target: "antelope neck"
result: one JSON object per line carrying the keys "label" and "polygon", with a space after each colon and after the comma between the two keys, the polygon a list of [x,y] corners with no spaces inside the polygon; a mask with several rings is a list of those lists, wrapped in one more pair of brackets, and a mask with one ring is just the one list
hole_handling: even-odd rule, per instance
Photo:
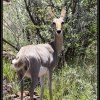
{"label": "antelope neck", "polygon": [[55,50],[57,53],[58,54],[61,52],[63,43],[63,34],[55,34],[55,41],[54,39],[55,46]]}

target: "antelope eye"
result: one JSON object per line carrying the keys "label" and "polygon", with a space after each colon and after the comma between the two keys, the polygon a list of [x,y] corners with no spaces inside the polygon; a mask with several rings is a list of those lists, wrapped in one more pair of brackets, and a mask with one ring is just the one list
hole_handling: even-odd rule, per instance
{"label": "antelope eye", "polygon": [[63,24],[64,24],[64,22],[60,23]]}
{"label": "antelope eye", "polygon": [[55,22],[54,22],[51,24],[55,25]]}

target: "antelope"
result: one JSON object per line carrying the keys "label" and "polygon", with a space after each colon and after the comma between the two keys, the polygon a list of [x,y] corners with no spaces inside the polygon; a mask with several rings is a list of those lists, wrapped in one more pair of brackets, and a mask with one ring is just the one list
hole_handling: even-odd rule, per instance
{"label": "antelope", "polygon": [[49,90],[50,100],[53,100],[52,93],[52,73],[54,68],[57,64],[57,60],[58,56],[60,53],[62,49],[63,43],[63,34],[62,29],[64,21],[64,19],[66,12],[66,7],[64,7],[66,6],[62,7],[61,14],[59,18],[54,18],[53,21],[53,26],[55,30],[54,35],[54,41],[53,41],[49,43],[33,45],[29,45],[21,47],[21,48],[17,54],[15,59],[12,62],[13,65],[15,69],[16,69],[19,76],[19,78],[21,81],[21,100],[23,100],[23,80],[21,80],[25,74],[26,78],[27,77],[31,78],[30,91],[30,99],[33,100],[33,96],[34,90],[38,82],[38,78],[40,78],[41,91],[40,98],[42,100],[43,98],[44,85],[43,84],[43,77],[47,75],[48,75],[48,80]]}

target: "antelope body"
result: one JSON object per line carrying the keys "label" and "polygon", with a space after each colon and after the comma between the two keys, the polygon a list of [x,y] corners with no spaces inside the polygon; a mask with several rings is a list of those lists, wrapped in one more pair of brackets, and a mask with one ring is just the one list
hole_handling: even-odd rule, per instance
{"label": "antelope body", "polygon": [[[53,63],[57,62],[53,59],[56,59],[52,56],[54,56],[54,51],[50,44],[40,44],[36,45],[28,45],[21,48],[16,57],[17,58],[12,61],[12,62],[14,65],[16,70],[18,70],[23,69],[23,70],[24,74],[26,71],[26,76],[29,77],[31,77],[30,72],[30,70],[27,71],[28,68],[26,68],[26,70],[22,68],[24,68],[25,65],[29,65],[30,63],[30,65],[32,64],[28,61],[29,60],[27,59],[32,60],[32,63],[37,62],[39,70],[38,77],[40,77],[44,75],[45,74],[47,74],[47,69],[48,65],[50,66],[54,66],[55,64]],[[36,65],[35,67],[33,63],[32,67],[36,68]]]}
{"label": "antelope body", "polygon": [[[15,58],[12,62],[15,68],[18,72],[18,74],[20,78],[20,81],[25,74],[26,76],[31,78],[30,95],[30,99],[33,100],[33,96],[34,90],[38,82],[38,77],[40,77],[41,88],[41,92],[40,99],[42,100],[43,96],[43,90],[44,92],[43,83],[43,76],[47,74],[48,76],[49,92],[50,96],[50,100],[53,100],[52,95],[52,72],[54,67],[56,66],[57,62],[57,57],[60,52],[61,52],[63,43],[63,42],[62,25],[64,21],[64,18],[66,10],[64,6],[63,9],[62,9],[60,18],[55,18],[53,21],[53,25],[55,29],[54,37],[55,35],[54,41],[46,44],[30,45],[25,46],[21,48],[19,52],[17,53],[16,60]],[[21,81],[21,100],[23,100],[23,81]]]}

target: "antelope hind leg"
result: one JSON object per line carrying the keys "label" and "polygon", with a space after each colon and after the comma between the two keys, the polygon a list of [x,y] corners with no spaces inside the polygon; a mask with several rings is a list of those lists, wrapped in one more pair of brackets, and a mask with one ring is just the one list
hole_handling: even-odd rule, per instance
{"label": "antelope hind leg", "polygon": [[23,100],[23,81],[22,77],[23,79],[23,74],[22,70],[18,71],[17,73],[19,80],[20,86],[21,96],[21,100]]}

